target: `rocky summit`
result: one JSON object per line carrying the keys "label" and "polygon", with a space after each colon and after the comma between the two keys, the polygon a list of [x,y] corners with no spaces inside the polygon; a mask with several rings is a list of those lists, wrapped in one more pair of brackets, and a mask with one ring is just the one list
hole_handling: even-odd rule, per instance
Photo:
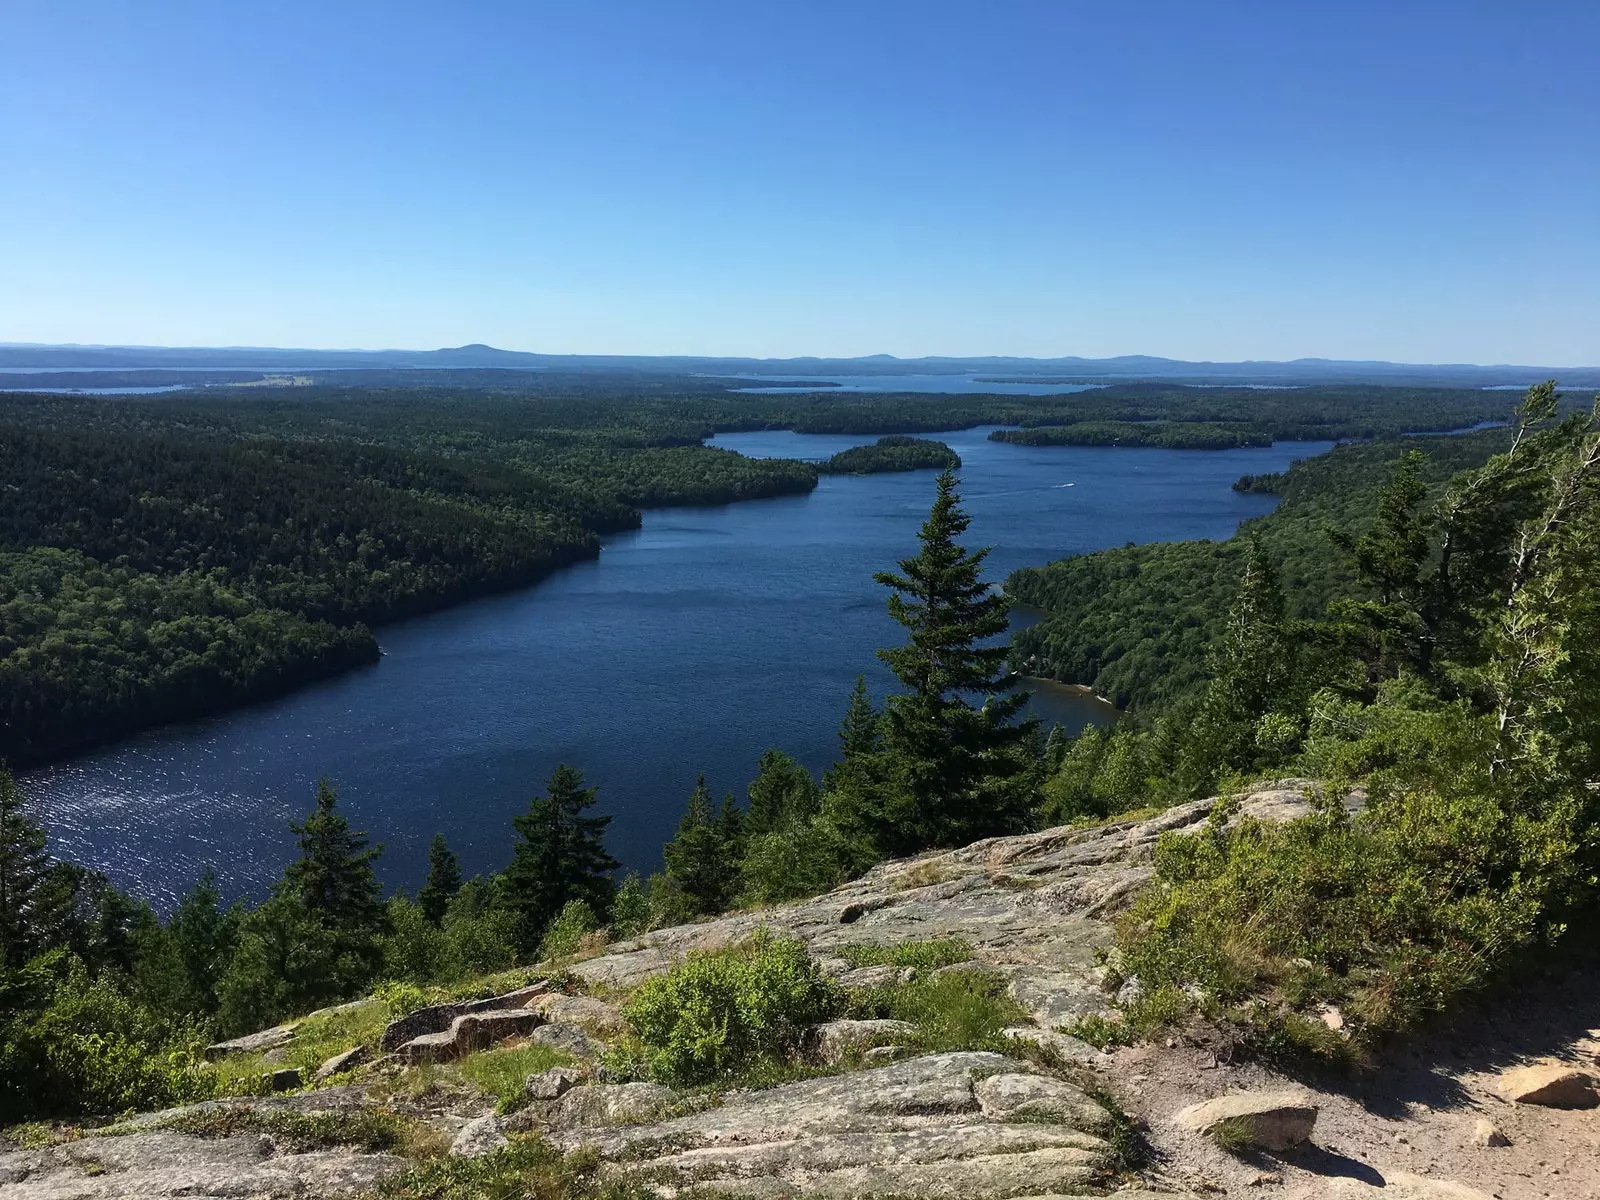
{"label": "rocky summit", "polygon": [[[1390,1178],[1398,1195],[1478,1195],[1465,1183],[1440,1177],[1383,1133],[1382,1154],[1350,1155],[1375,1120],[1344,1097],[1298,1088],[1260,1067],[1236,1066],[1176,1042],[1104,1052],[1060,1030],[1075,1017],[1114,1012],[1095,954],[1112,943],[1111,920],[1152,876],[1152,852],[1162,833],[1198,829],[1214,806],[1205,800],[1145,818],[996,839],[880,866],[854,882],[810,901],[651,932],[571,965],[567,974],[490,996],[426,1007],[379,1026],[360,1045],[338,1046],[310,1085],[290,1094],[238,1098],[136,1117],[56,1143],[0,1153],[0,1187],[7,1200],[135,1200],[360,1195],[402,1175],[422,1152],[476,1160],[533,1131],[563,1152],[586,1151],[602,1177],[625,1178],[660,1195],[1010,1197],[1376,1194]],[[806,1033],[804,1067],[766,1087],[684,1091],[615,1075],[604,1055],[626,1032],[617,1004],[623,994],[696,951],[734,946],[763,929],[803,940],[813,958],[847,989],[903,982],[906,968],[852,965],[860,949],[948,939],[970,947],[971,959],[938,969],[991,972],[1029,1018],[1006,1030],[1012,1051],[920,1052],[909,1024],[890,1020],[834,1021]],[[516,1081],[511,1102],[447,1083],[445,1074],[488,1046],[544,1048],[571,1062]],[[1288,779],[1243,796],[1239,810],[1270,821],[1307,813],[1311,784]],[[249,1054],[282,1054],[319,1015],[210,1049],[219,1065]],[[1465,1154],[1513,1154],[1504,1135],[1486,1138],[1466,1118],[1453,1135]],[[1531,1113],[1529,1088],[1499,1101],[1486,1083],[1483,1103]],[[375,1117],[405,1123],[404,1138],[358,1134]],[[1233,1154],[1215,1142],[1242,1115],[1253,1122]]]}

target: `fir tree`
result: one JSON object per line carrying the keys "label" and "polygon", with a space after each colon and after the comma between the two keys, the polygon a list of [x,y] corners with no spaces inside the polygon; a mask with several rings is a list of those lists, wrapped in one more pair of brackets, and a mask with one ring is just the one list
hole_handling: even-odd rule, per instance
{"label": "fir tree", "polygon": [[195,1006],[200,1012],[214,1012],[217,1006],[217,987],[238,941],[240,916],[238,906],[223,909],[213,870],[208,865],[192,890],[181,898],[170,921],[169,930]]}
{"label": "fir tree", "polygon": [[441,925],[450,901],[460,892],[462,880],[458,858],[449,848],[442,834],[436,833],[430,842],[428,859],[429,867],[425,883],[418,895],[418,902],[426,918],[436,926]]}
{"label": "fir tree", "polygon": [[738,882],[737,863],[730,860],[727,838],[728,824],[714,807],[711,795],[702,774],[691,794],[673,840],[666,844],[663,851],[669,879],[680,888],[690,909],[698,914],[719,912],[731,902]]}
{"label": "fir tree", "polygon": [[22,798],[9,771],[0,763],[0,967],[18,967],[43,946],[44,907],[51,866],[44,831],[24,812]]}
{"label": "fir tree", "polygon": [[1009,600],[983,581],[980,571],[988,550],[967,551],[957,542],[970,523],[960,506],[955,474],[946,470],[938,479],[936,501],[920,532],[920,553],[900,563],[900,573],[880,572],[875,580],[892,590],[888,611],[909,633],[906,645],[878,651],[906,691],[888,699],[883,725],[884,748],[893,789],[879,795],[871,810],[850,815],[887,852],[906,852],[934,845],[959,845],[985,836],[1015,832],[1028,825],[1038,769],[1026,751],[1030,723],[1015,722],[1027,695],[1014,691],[1006,673],[1007,646],[995,640],[1008,631]]}
{"label": "fir tree", "polygon": [[299,898],[308,912],[333,928],[355,937],[376,935],[384,926],[384,908],[372,864],[381,852],[381,847],[369,847],[364,832],[352,831],[346,818],[337,811],[337,793],[324,778],[318,784],[315,808],[303,823],[291,823],[302,855],[285,870],[284,886]]}
{"label": "fir tree", "polygon": [[556,768],[547,785],[547,795],[534,797],[527,813],[512,820],[520,839],[503,878],[505,902],[519,915],[519,948],[526,954],[535,952],[547,928],[569,902],[582,899],[597,913],[609,912],[613,884],[610,874],[620,865],[604,849],[604,832],[612,818],[583,816],[596,802],[596,789],[585,787],[582,772],[563,763]]}
{"label": "fir tree", "polygon": [[818,811],[820,794],[810,773],[787,754],[770,748],[760,757],[757,775],[748,788],[748,805],[743,824],[743,832],[752,837],[770,833],[810,819]]}

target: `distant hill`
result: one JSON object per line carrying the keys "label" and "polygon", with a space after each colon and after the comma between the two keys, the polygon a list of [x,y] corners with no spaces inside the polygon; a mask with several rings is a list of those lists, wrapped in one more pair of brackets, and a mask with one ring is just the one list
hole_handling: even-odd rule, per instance
{"label": "distant hill", "polygon": [[802,357],[783,359],[608,355],[560,355],[505,350],[479,343],[433,350],[319,350],[265,347],[161,347],[0,343],[0,368],[77,369],[183,368],[301,370],[400,368],[419,369],[501,368],[532,370],[732,375],[853,375],[974,374],[991,379],[1079,381],[1142,380],[1293,385],[1319,383],[1415,384],[1471,387],[1520,386],[1553,377],[1569,388],[1600,387],[1600,367],[1559,367],[1522,365],[1420,364],[1304,358],[1290,361],[1195,362],[1140,355],[1107,358],[931,357],[902,359],[883,354],[852,358]]}

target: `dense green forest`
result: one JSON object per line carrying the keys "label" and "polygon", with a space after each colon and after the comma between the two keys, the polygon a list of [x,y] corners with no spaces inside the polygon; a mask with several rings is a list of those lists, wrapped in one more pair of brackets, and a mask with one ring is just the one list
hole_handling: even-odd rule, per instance
{"label": "dense green forest", "polygon": [[1268,446],[1274,441],[1270,433],[1258,427],[1223,423],[1153,421],[1143,422],[1119,421],[1085,421],[1067,425],[1044,425],[993,431],[989,440],[1029,446],[1149,446],[1170,449],[1232,449],[1247,446]]}
{"label": "dense green forest", "polygon": [[957,469],[962,465],[959,456],[947,445],[941,442],[900,435],[888,435],[880,438],[871,445],[850,448],[833,455],[820,469],[826,473],[841,474],[859,474],[927,469]]}
{"label": "dense green forest", "polygon": [[1247,477],[1249,488],[1281,494],[1284,502],[1270,514],[1248,522],[1230,540],[1148,544],[1098,551],[1013,573],[1005,585],[1017,602],[1046,611],[1042,620],[1014,635],[1014,662],[1024,673],[1085,684],[1123,707],[1159,707],[1199,688],[1206,678],[1206,658],[1221,629],[1252,537],[1259,537],[1277,563],[1292,614],[1308,618],[1356,588],[1356,575],[1348,556],[1329,553],[1328,528],[1352,528],[1370,508],[1395,465],[1408,450],[1423,447],[1430,453],[1422,476],[1437,490],[1456,472],[1482,463],[1508,443],[1510,431],[1491,430],[1449,437],[1386,440],[1338,446],[1328,454],[1304,460],[1280,475]]}

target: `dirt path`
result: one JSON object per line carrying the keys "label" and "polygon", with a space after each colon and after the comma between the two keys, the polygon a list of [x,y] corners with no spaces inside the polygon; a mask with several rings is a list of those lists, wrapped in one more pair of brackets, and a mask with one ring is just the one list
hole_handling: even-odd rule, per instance
{"label": "dirt path", "polygon": [[[1463,1185],[1500,1200],[1594,1200],[1600,1197],[1600,1108],[1562,1109],[1505,1103],[1495,1092],[1496,1076],[1505,1069],[1550,1058],[1600,1072],[1600,973],[1581,971],[1554,978],[1524,980],[1516,991],[1440,1030],[1389,1051],[1373,1070],[1354,1078],[1290,1079],[1255,1065],[1216,1064],[1212,1051],[1183,1044],[1135,1047],[1115,1052],[1101,1072],[1132,1113],[1147,1123],[1157,1176],[1202,1194],[1291,1197],[1297,1200],[1339,1196],[1430,1195],[1396,1185],[1402,1172]],[[1278,1089],[1298,1083],[1313,1090],[1321,1109],[1311,1147],[1279,1156],[1234,1157],[1202,1138],[1174,1128],[1169,1117],[1184,1106],[1230,1091]],[[1509,1139],[1509,1146],[1481,1146],[1473,1135],[1479,1120],[1488,1120]],[[1438,1197],[1473,1194],[1436,1191]]]}

